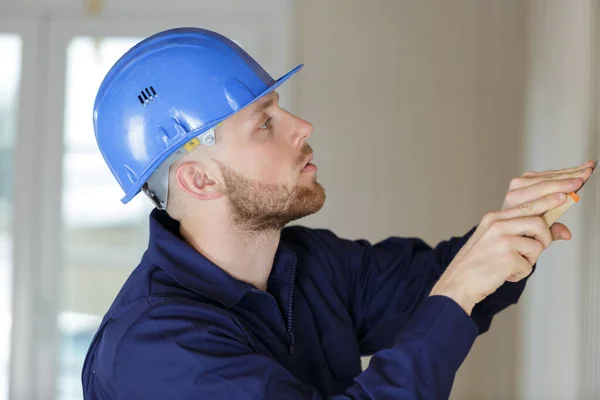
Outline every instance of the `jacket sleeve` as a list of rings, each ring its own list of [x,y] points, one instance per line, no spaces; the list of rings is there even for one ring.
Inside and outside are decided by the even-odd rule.
[[[212,309],[204,306],[163,303],[122,334],[109,380],[112,387],[110,399],[227,399],[246,400],[261,399],[314,400],[325,399],[313,387],[300,381],[275,360],[250,348],[243,332],[231,316],[216,308]],[[448,399],[456,371],[466,356],[477,334],[476,327],[465,312],[449,299],[441,296],[433,296],[423,302],[390,348],[376,354],[367,369],[355,378],[354,384],[341,394],[325,398],[330,400],[361,399]],[[105,399],[97,393],[93,399]]]
[[[347,299],[346,303],[354,325],[362,355],[368,355],[391,346],[397,334],[409,324],[418,307],[426,301],[432,288],[454,257],[475,231],[476,226],[463,236],[451,238],[438,244],[432,248],[419,238],[408,238],[390,237],[373,245],[365,240],[350,240],[339,238],[328,230],[312,230],[303,232],[307,247],[315,249],[317,253],[326,253],[330,259],[329,263],[335,271],[332,281],[341,296]],[[478,329],[478,333],[483,333],[489,329],[493,316],[510,305],[516,303],[525,287],[526,278],[516,283],[507,282],[473,309],[471,316]]]

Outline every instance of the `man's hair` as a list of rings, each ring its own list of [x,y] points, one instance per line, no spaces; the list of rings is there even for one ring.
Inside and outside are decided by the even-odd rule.
[[[195,149],[194,150],[175,161],[169,168],[168,187],[168,193],[167,210],[166,210],[170,217],[176,220],[181,220],[185,214],[185,201],[186,193],[183,192],[179,186],[177,180],[177,170],[182,163],[199,160],[199,156],[200,152]]]

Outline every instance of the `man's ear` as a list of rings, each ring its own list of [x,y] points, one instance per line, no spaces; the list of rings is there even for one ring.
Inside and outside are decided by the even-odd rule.
[[[218,180],[211,177],[207,168],[206,168],[197,162],[189,161],[179,165],[176,172],[176,181],[181,190],[190,195],[200,200],[210,200],[220,198],[223,194],[222,188]]]

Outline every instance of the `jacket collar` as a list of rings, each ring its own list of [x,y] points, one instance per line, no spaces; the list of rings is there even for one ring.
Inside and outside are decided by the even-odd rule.
[[[150,215],[150,235],[148,253],[151,262],[173,277],[179,284],[203,296],[219,302],[230,309],[237,304],[248,291],[256,289],[253,285],[239,280],[228,274],[184,241],[179,232],[180,223],[173,219],[164,211],[154,209]],[[290,265],[296,254],[280,241],[275,257],[269,280],[284,278],[291,275]]]

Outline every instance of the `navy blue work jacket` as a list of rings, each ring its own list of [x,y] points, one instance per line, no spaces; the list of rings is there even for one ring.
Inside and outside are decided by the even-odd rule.
[[[82,376],[85,399],[168,400],[199,399],[223,400],[278,399],[286,400],[347,399],[447,399],[456,373],[478,335],[489,328],[493,315],[518,300],[526,282],[507,283],[477,306],[470,317],[455,301],[443,296],[428,296],[433,285],[473,231],[431,247],[419,239],[391,237],[374,245],[364,240],[339,239],[331,231],[292,226],[284,228],[265,292],[232,277],[184,242],[179,234],[179,224],[162,211],[151,212],[149,247],[106,314],[88,350]],[[360,355],[373,355],[369,367],[362,371]]]

